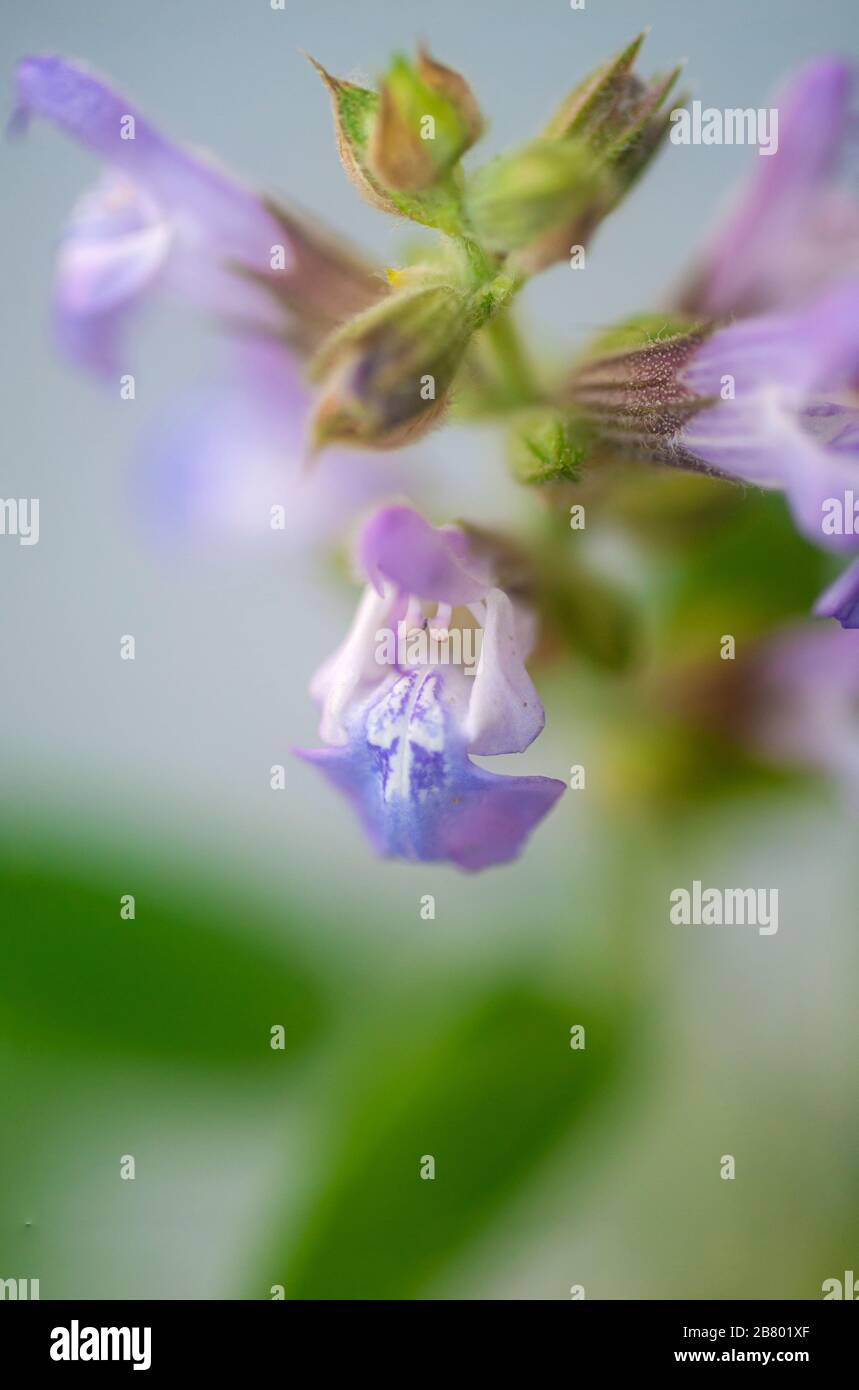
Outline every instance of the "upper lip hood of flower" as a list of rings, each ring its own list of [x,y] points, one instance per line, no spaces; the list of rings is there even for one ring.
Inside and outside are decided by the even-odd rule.
[[[408,858],[449,859],[470,870],[514,857],[530,830],[560,795],[564,784],[553,779],[500,777],[471,764],[469,753],[489,755],[523,751],[543,729],[543,708],[524,666],[526,625],[505,593],[493,585],[487,562],[472,553],[466,534],[455,528],[434,528],[409,507],[382,508],[364,527],[357,548],[359,561],[370,581],[348,637],[316,674],[311,689],[322,707],[321,736],[332,748],[303,751],[355,804],[379,851]],[[482,625],[482,644],[476,674],[471,678],[451,667],[380,665],[373,648],[380,629],[400,625],[448,627],[452,606],[466,605]],[[419,600],[440,604],[434,619],[423,618]]]
[[[415,510],[407,506],[392,506],[378,511],[362,529],[358,546],[358,558],[360,566],[379,594],[384,594],[386,582],[406,592],[452,605],[468,604],[484,598],[492,583],[488,563],[471,553],[467,536],[457,527],[432,528]]]

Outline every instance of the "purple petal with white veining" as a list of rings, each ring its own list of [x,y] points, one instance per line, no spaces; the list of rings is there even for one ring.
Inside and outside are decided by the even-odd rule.
[[[830,286],[799,310],[741,321],[711,333],[695,351],[679,375],[681,380],[696,396],[720,396],[723,376],[733,376],[738,403],[768,386],[798,398],[815,391],[831,391],[834,386],[851,384],[859,373],[859,278],[849,278]]]
[[[824,511],[827,501],[859,488],[859,431],[855,409],[819,399],[819,393],[845,389],[859,372],[859,281],[849,281],[832,288],[797,313],[748,320],[713,333],[695,353],[681,375],[683,384],[698,395],[719,397],[724,381],[731,380],[736,395],[695,414],[677,437],[684,449],[722,473],[764,487],[784,490],[799,528],[815,542],[836,550],[855,549],[855,535],[825,529]]]
[[[466,752],[464,738],[446,698],[442,675],[416,671],[394,676],[355,716],[346,747],[295,751],[318,769],[352,802],[378,854],[415,861],[450,861],[467,872],[514,859],[537,823],[546,815],[565,788],[563,782],[544,777],[503,777],[471,764]]]

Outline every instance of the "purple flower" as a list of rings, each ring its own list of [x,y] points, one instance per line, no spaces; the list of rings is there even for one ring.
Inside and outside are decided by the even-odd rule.
[[[84,364],[106,373],[118,370],[122,334],[133,311],[154,291],[170,291],[220,314],[250,314],[273,322],[269,298],[260,287],[263,279],[272,275],[272,249],[285,243],[282,229],[263,201],[209,161],[173,145],[147,122],[134,106],[89,71],[57,57],[25,57],[16,70],[17,107],[12,128],[22,130],[33,115],[45,116],[104,160],[107,168],[99,183],[82,197],[68,223],[59,253],[55,305],[59,342]]]
[[[469,756],[523,752],[543,729],[544,711],[524,665],[529,639],[530,615],[516,609],[507,595],[492,583],[491,566],[460,529],[434,528],[409,507],[395,506],[379,510],[365,526],[359,541],[359,562],[369,581],[347,639],[319,671],[310,687],[322,710],[320,734],[328,748],[298,751],[351,800],[377,853],[412,860],[448,860],[469,872],[515,858],[531,831],[563,793],[564,783],[547,777],[503,777],[475,765]],[[473,628],[451,627],[454,613],[479,625],[479,654],[471,674],[461,657]],[[427,618],[425,606],[436,610]]]
[[[834,550],[856,549],[859,539],[848,525],[840,525],[828,502],[855,487],[859,498],[859,410],[832,398],[848,391],[859,370],[859,279],[835,286],[798,311],[740,321],[709,336],[680,370],[680,382],[697,398],[711,398],[718,403],[695,412],[675,438],[679,447],[721,473],[764,487],[784,490],[799,528],[812,540]]]
[[[109,377],[123,370],[124,335],[137,310],[151,297],[172,295],[239,327],[226,379],[208,382],[162,413],[156,429],[147,440],[136,493],[160,526],[256,532],[269,528],[272,508],[284,504],[286,528],[295,536],[334,528],[346,507],[390,492],[393,466],[370,456],[343,468],[343,453],[331,455],[310,474],[303,467],[311,396],[302,384],[296,349],[312,348],[340,320],[366,308],[386,291],[380,278],[338,242],[259,197],[207,159],[170,143],[125,98],[80,66],[53,56],[22,59],[16,71],[17,107],[12,126],[21,131],[32,116],[44,116],[102,158],[107,166],[98,183],[81,198],[64,233],[58,256],[54,316],[60,346],[76,361]]]
[[[859,550],[859,409],[838,399],[847,395],[859,372],[859,279],[830,288],[814,302],[794,312],[745,320],[713,333],[695,350],[679,374],[680,385],[694,396],[718,401],[694,413],[672,440],[676,449],[718,472],[764,488],[783,490],[799,529],[814,543],[841,553]],[[823,598],[817,610],[856,625],[857,577],[854,567]]]
[[[775,103],[779,113],[778,150],[769,157],[755,159],[754,169],[733,209],[716,232],[681,300],[686,311],[713,319],[792,306],[827,279],[859,271],[859,203],[839,184],[839,160],[852,125],[851,102],[855,73],[851,65],[834,56],[813,61],[797,72]]]
[[[590,417],[599,435],[632,451],[669,464],[706,471],[784,493],[798,528],[813,542],[834,552],[859,552],[859,413],[853,384],[859,379],[859,278],[830,285],[819,297],[792,311],[739,320],[723,328],[702,327],[582,362],[570,379],[567,391],[570,401]],[[823,596],[817,610],[852,626],[856,623],[859,575],[854,567]]]
[[[157,538],[184,542],[191,537],[220,537],[223,533],[257,542],[275,532],[289,539],[290,550],[337,539],[357,509],[402,488],[403,459],[363,453],[358,457],[333,449],[308,468],[306,434],[311,401],[296,358],[272,338],[251,336],[238,342],[226,370],[188,390],[158,413],[157,421],[143,433],[137,451],[133,495],[135,513]],[[415,469],[410,475],[410,496],[421,497],[425,474]]]

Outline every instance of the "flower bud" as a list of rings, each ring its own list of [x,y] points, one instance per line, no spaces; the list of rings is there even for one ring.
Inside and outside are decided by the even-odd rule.
[[[438,421],[447,403],[448,395],[472,335],[510,295],[510,282],[501,277],[474,295],[447,284],[433,283],[396,294],[348,323],[324,345],[315,363],[315,375],[323,377],[325,385],[312,421],[311,443],[316,450],[332,442],[376,448],[394,448],[419,438]]]
[[[668,113],[663,110],[663,103],[681,71],[680,66],[646,83],[632,71],[645,36],[643,32],[617,56],[600,66],[568,95],[543,132],[544,138],[580,141],[613,166],[624,191],[649,160],[668,129]]]
[[[345,172],[358,190],[371,205],[382,211],[396,214],[399,210],[374,177],[367,166],[367,150],[371,131],[378,112],[379,98],[377,93],[333,76],[314,59],[310,58],[329,92],[331,99],[338,153]]]
[[[469,218],[481,243],[497,253],[513,253],[511,264],[529,274],[568,255],[570,242],[581,241],[615,196],[613,182],[605,176],[587,150],[574,142],[538,140],[486,165],[472,177],[465,196]]]
[[[331,96],[338,150],[344,169],[363,197],[375,208],[457,235],[462,233],[459,187],[451,175],[458,158],[479,135],[483,123],[469,86],[457,73],[440,65],[422,49],[414,66],[402,56],[394,58],[380,93],[334,77],[311,58]]]
[[[470,88],[460,75],[433,60],[425,49],[421,49],[414,65],[401,55],[395,56],[381,85],[379,105],[369,138],[367,162],[374,176],[385,188],[406,192],[420,192],[430,187],[449,172],[482,131],[482,118]]]
[[[474,227],[493,250],[512,253],[510,266],[530,274],[568,256],[573,246],[584,245],[602,219],[617,206],[651,158],[669,129],[668,114],[661,107],[680,69],[646,83],[631,71],[644,37],[640,36],[617,57],[599,67],[566,98],[537,141],[477,172],[467,189],[467,205]]]

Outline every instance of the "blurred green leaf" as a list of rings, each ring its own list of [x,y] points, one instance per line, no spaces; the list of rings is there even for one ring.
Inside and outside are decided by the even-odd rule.
[[[318,977],[294,939],[295,908],[286,909],[275,924],[266,923],[269,941],[262,940],[261,912],[237,896],[234,902],[217,897],[209,883],[192,875],[173,883],[150,870],[111,872],[103,849],[70,867],[64,853],[43,842],[38,858],[6,835],[0,849],[0,900],[4,904],[0,936],[0,1036],[17,1046],[44,1054],[54,1048],[171,1064],[278,1071],[307,1050],[321,1031],[324,999]],[[120,919],[120,895],[133,892],[136,899],[136,920]],[[287,1046],[281,1051],[270,1048],[270,1028],[282,1023]]]
[[[782,496],[748,489],[742,495],[743,504],[728,525],[700,538],[695,553],[665,579],[670,641],[675,644],[679,633],[705,630],[711,614],[717,631],[755,633],[793,616],[808,614],[829,573],[826,555],[798,534]]]
[[[386,1028],[386,1045],[367,1059],[354,1087],[334,1101],[339,1133],[332,1162],[296,1244],[284,1237],[271,1262],[271,1282],[283,1283],[288,1298],[412,1298],[420,1293],[453,1255],[479,1233],[565,1135],[586,1130],[594,1111],[613,1089],[624,1061],[628,1021],[602,997],[585,999],[578,983],[567,1002],[548,999],[522,985],[498,990],[434,1023],[422,1023],[411,1010]],[[570,1049],[570,1027],[578,1022],[586,1026],[586,1049]],[[433,1155],[437,1167],[434,1181],[419,1177],[422,1156]]]
[[[628,670],[636,661],[640,648],[636,611],[623,591],[583,566],[568,560],[561,569],[540,568],[537,578],[538,603],[546,624],[546,633],[573,654],[598,669],[618,673]]]

